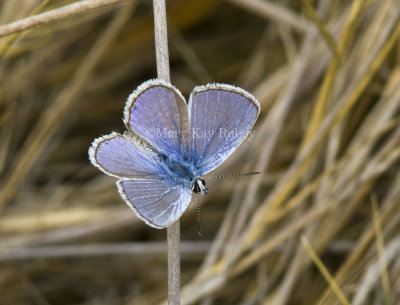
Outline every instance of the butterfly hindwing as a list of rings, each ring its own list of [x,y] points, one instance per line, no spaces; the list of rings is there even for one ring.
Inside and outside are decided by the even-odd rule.
[[[170,180],[161,179],[161,178],[159,179],[123,179],[118,181],[117,184],[119,192],[126,202],[137,215],[149,225],[156,228],[164,228],[170,225],[179,219],[190,203],[191,197],[191,193],[190,189],[186,188],[182,185],[177,184]]]
[[[196,87],[193,91],[189,100],[189,113],[191,130],[189,144],[189,154],[193,164],[199,171],[202,176],[217,167],[237,148],[247,135],[256,121],[260,108],[258,101],[252,95],[241,89],[233,86],[222,84],[212,84],[204,86]]]
[[[156,155],[147,149],[130,139],[120,134],[114,132],[109,135],[98,138],[94,140],[89,151],[89,156],[92,164],[110,176],[132,178],[156,177],[162,175],[163,171],[156,159]]]

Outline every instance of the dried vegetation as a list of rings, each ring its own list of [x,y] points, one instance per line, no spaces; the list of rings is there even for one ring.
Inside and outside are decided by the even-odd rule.
[[[182,304],[263,304],[267,305],[386,304],[395,305],[400,303],[400,128],[399,124],[400,92],[399,42],[400,32],[400,12],[397,0],[345,1],[183,0],[167,0],[172,82],[187,96],[194,86],[212,81],[235,84],[253,92],[263,107],[254,134],[216,174],[262,170],[262,175],[211,181],[209,195],[202,198],[202,240],[197,237],[196,208],[189,209],[182,218]],[[93,138],[111,131],[123,131],[122,112],[126,97],[142,82],[156,75],[151,1],[82,1],[92,7],[81,7],[72,12],[64,10],[72,1],[50,0],[5,0],[0,3],[0,25],[20,20],[16,27],[0,27],[0,92],[0,305],[41,304],[165,304],[167,278],[165,232],[148,228],[131,213],[118,196],[113,179],[100,173],[88,163],[87,150]],[[52,18],[35,19],[35,25],[22,19],[49,11]],[[27,30],[17,32],[21,23]]]

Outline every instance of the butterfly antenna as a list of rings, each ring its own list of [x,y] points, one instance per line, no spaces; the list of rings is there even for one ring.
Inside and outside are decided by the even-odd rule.
[[[202,236],[201,231],[200,214],[200,194],[198,194],[197,197],[197,212],[198,228],[198,234],[200,238]]]
[[[232,177],[243,176],[247,176],[252,175],[261,174],[261,172],[251,172],[247,173],[235,173],[222,175],[216,176],[202,178],[206,180],[218,178]]]

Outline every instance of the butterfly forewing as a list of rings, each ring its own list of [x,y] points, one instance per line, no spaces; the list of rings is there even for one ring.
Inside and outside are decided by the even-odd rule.
[[[189,103],[190,118],[191,130],[189,144],[190,149],[189,156],[195,166],[199,171],[203,175],[214,169],[227,159],[240,144],[248,134],[255,122],[259,113],[260,108],[257,100],[244,90],[229,85],[219,84],[214,84],[194,88]]]
[[[134,92],[129,97],[125,109],[124,118],[124,122],[128,129],[144,139],[152,145],[159,151],[166,154],[178,154],[186,157],[188,148],[189,125],[188,120],[188,112],[186,103],[180,92],[170,84],[159,80],[151,80],[143,84]]]

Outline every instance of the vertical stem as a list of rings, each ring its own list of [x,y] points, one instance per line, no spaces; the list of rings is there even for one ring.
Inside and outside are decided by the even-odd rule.
[[[168,256],[168,305],[180,305],[180,225],[179,220],[167,228]],[[155,34],[156,57],[158,78],[170,83],[169,57],[168,52],[167,27],[166,20],[166,9],[165,0],[153,0],[154,16]]]
[[[153,0],[154,17],[155,31],[155,38],[156,54],[157,70],[158,78],[168,82],[170,82],[169,58],[168,49],[167,31],[166,16],[166,11],[165,0]]]
[[[180,224],[179,220],[167,228],[168,252],[168,305],[180,305]]]

